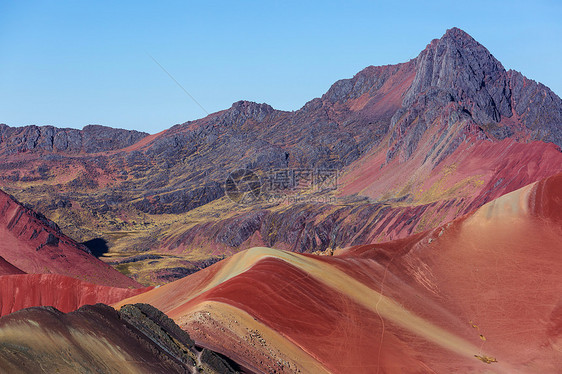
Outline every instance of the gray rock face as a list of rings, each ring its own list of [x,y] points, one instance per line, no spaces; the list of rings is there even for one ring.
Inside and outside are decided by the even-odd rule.
[[[454,28],[447,31],[441,39],[433,40],[419,56],[414,60],[416,75],[403,100],[402,107],[392,116],[387,163],[399,155],[401,160],[407,159],[414,153],[423,134],[430,128],[439,127],[440,134],[426,158],[435,164],[440,162],[449,154],[470,134],[479,138],[539,140],[550,142],[562,146],[562,100],[546,87],[528,79],[514,71],[506,71],[500,62],[493,57],[488,50],[462,30]]]
[[[508,70],[508,74],[512,95],[512,100],[514,111],[517,115],[522,123],[530,133],[532,139],[541,140],[554,143],[562,147],[562,99],[544,85],[528,79],[518,72],[513,70]]]
[[[92,153],[104,151],[115,150],[124,148],[134,144],[149,134],[136,131],[116,129],[98,125],[89,125],[84,127],[81,132],[82,136],[82,144],[83,148],[86,153]]]
[[[501,63],[492,56],[488,50],[463,31],[456,28],[447,31],[442,38],[431,42],[428,46],[416,59],[416,76],[404,100],[404,106],[411,104],[417,97],[431,87],[437,87],[448,91],[455,101],[460,101],[464,103],[474,119],[479,124],[500,121],[502,116],[510,117],[512,113],[511,106],[511,95],[505,70]]]
[[[226,111],[223,116],[223,120],[231,124],[242,123],[250,119],[252,119],[258,122],[261,122],[269,115],[276,111],[269,105],[264,103],[260,104],[254,102],[246,101],[239,101],[234,103],[231,108]]]

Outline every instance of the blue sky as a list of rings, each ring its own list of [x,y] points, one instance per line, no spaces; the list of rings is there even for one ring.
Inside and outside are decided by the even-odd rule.
[[[525,76],[548,85],[557,95],[562,95],[562,75],[559,67],[562,60],[562,3],[558,1],[538,1],[532,5],[522,1],[424,1],[401,1],[398,6],[376,1],[161,1],[0,1],[0,123],[16,126],[31,124],[81,128],[88,124],[100,124],[155,133],[176,124],[203,117],[207,114],[183,92],[149,56],[153,56],[208,112],[226,109],[234,102],[242,99],[268,103],[277,109],[296,110],[312,98],[321,96],[336,80],[350,77],[366,66],[398,63],[414,58],[432,39],[441,37],[445,30],[454,26],[462,28],[490,50],[506,67],[521,71]]]

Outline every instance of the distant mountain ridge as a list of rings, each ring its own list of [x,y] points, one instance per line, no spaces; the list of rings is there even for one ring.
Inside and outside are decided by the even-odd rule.
[[[85,153],[93,153],[121,149],[136,143],[149,134],[132,130],[115,129],[110,127],[97,125],[88,125],[81,130],[66,128],[59,128],[52,126],[37,126],[11,127],[0,123],[0,154],[8,155],[20,152],[32,152],[36,151],[53,152],[62,152],[70,154]]]
[[[457,28],[451,28],[439,39],[435,39],[414,59],[402,64],[366,68],[352,78],[339,80],[320,98],[312,100],[295,112],[278,111],[268,105],[244,101],[235,102],[230,109],[211,114],[206,118],[175,126],[174,129],[190,129],[201,128],[211,123],[215,126],[226,123],[234,127],[246,124],[250,121],[261,122],[280,122],[287,125],[284,119],[291,117],[290,124],[306,121],[307,114],[324,107],[327,115],[339,123],[338,116],[330,116],[330,105],[347,103],[367,94],[374,103],[382,100],[380,90],[397,76],[408,75],[406,92],[401,92],[400,108],[405,111],[422,98],[435,104],[443,104],[442,99],[459,105],[459,114],[465,113],[492,138],[501,139],[515,135],[513,124],[504,130],[494,132],[490,127],[512,117],[527,130],[525,140],[542,140],[562,146],[562,130],[557,125],[562,124],[562,100],[546,86],[526,78],[519,72],[505,69],[501,63],[484,47],[465,32]],[[0,123],[0,144],[5,153],[30,151],[35,149],[73,153],[81,151],[88,153],[116,150],[131,146],[149,134],[132,130],[125,130],[97,125],[88,125],[82,130],[56,128],[52,126],[34,126],[12,127]],[[384,117],[392,117],[391,129],[404,115],[394,105]],[[355,121],[349,119],[341,124],[348,126]],[[349,111],[362,111],[355,106]],[[538,105],[541,109],[533,111]],[[524,128],[517,128],[520,133]]]
[[[82,141],[58,147],[67,131],[47,128],[3,128],[0,152],[7,156],[0,169],[0,187],[58,222],[64,231],[81,242],[98,237],[107,238],[111,247],[126,251],[172,250],[208,252],[218,256],[255,245],[275,246],[300,252],[343,247],[363,241],[372,242],[399,238],[439,225],[468,212],[497,197],[562,170],[562,100],[546,87],[504,67],[488,50],[463,31],[455,27],[429,44],[417,57],[405,63],[365,68],[353,77],[335,82],[322,97],[313,99],[296,112],[279,111],[266,104],[238,101],[229,108],[153,135],[99,127],[83,129]],[[245,210],[231,204],[224,194],[224,182],[230,172],[244,167],[261,175],[275,169],[339,169],[341,185],[334,194],[341,202],[334,204],[295,204],[288,206],[262,203]],[[35,137],[50,131],[61,135]]]

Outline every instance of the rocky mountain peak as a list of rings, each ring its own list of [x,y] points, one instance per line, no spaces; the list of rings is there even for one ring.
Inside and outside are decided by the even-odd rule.
[[[408,105],[415,101],[417,97],[433,87],[447,91],[451,94],[454,101],[462,102],[466,109],[472,116],[476,123],[481,124],[498,123],[502,116],[510,117],[512,113],[510,91],[506,71],[501,63],[482,45],[465,32],[457,28],[448,29],[441,39],[434,39],[415,59],[416,69],[416,76],[404,100],[404,104]]]
[[[269,115],[276,111],[269,105],[265,103],[258,103],[250,101],[240,100],[242,101],[235,102],[229,109],[225,111],[224,118],[227,122],[236,123],[243,122],[249,119],[255,120],[259,122],[263,121],[268,115]]]
[[[453,40],[469,42],[473,43],[477,43],[474,38],[471,37],[468,33],[461,29],[456,27],[447,30],[441,39],[453,39]]]

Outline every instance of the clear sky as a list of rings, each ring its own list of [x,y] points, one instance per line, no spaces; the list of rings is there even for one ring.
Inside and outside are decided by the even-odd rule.
[[[521,71],[525,76],[548,85],[557,95],[562,95],[562,75],[559,70],[562,59],[562,4],[559,0],[517,1],[400,1],[393,4],[389,1],[204,1],[0,1],[0,123],[16,126],[31,124],[81,128],[88,124],[100,124],[155,133],[176,124],[203,117],[207,114],[152,60],[151,55],[209,112],[225,109],[241,99],[267,103],[278,109],[295,110],[314,97],[319,97],[338,79],[349,78],[366,66],[398,63],[414,58],[432,39],[441,37],[445,30],[454,26],[464,30],[489,49],[506,67]]]

